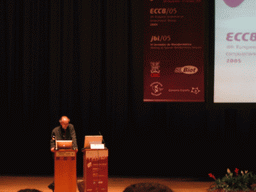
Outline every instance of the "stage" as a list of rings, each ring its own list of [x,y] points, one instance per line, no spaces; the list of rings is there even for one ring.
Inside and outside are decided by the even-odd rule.
[[[135,178],[131,177],[109,177],[108,184],[108,192],[122,192],[127,187],[132,184],[141,183],[158,183],[167,186],[174,192],[206,192],[210,185],[215,182],[203,181],[198,180],[200,179],[184,178],[145,178],[139,177]],[[53,176],[9,176],[1,175],[0,184],[0,192],[16,192],[22,189],[36,189],[43,192],[53,192],[47,187],[53,180]],[[78,180],[82,180],[82,177],[78,177]],[[78,188],[77,191],[78,192]]]

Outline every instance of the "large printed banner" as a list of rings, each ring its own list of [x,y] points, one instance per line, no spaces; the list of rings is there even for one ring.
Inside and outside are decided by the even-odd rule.
[[[215,62],[214,97],[214,103],[229,103],[256,102],[256,28],[256,0],[215,0]]]
[[[145,0],[145,30],[144,35],[145,39],[144,44],[144,102],[204,102],[204,17],[204,0]]]

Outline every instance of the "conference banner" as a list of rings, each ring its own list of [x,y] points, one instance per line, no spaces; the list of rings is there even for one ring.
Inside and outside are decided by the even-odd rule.
[[[215,0],[215,51],[214,86],[214,103],[247,103],[256,102],[256,67],[255,63],[256,59],[256,28],[255,24],[256,18],[256,0]]]
[[[144,97],[144,102],[205,102],[204,85],[204,7],[204,0],[144,0],[145,3],[144,8],[145,25],[144,38]]]

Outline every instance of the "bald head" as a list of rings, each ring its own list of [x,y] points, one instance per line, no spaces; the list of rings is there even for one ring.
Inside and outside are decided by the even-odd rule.
[[[68,125],[69,125],[70,119],[66,116],[62,116],[59,121],[63,129],[67,129]]]

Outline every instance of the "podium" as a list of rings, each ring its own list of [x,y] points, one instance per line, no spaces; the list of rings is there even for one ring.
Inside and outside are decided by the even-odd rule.
[[[71,149],[60,149],[54,152],[54,188],[55,186],[54,192],[76,192],[77,184],[76,162],[76,151]]]
[[[108,149],[84,149],[82,150],[83,154],[83,174],[84,188],[84,192],[108,192]]]

